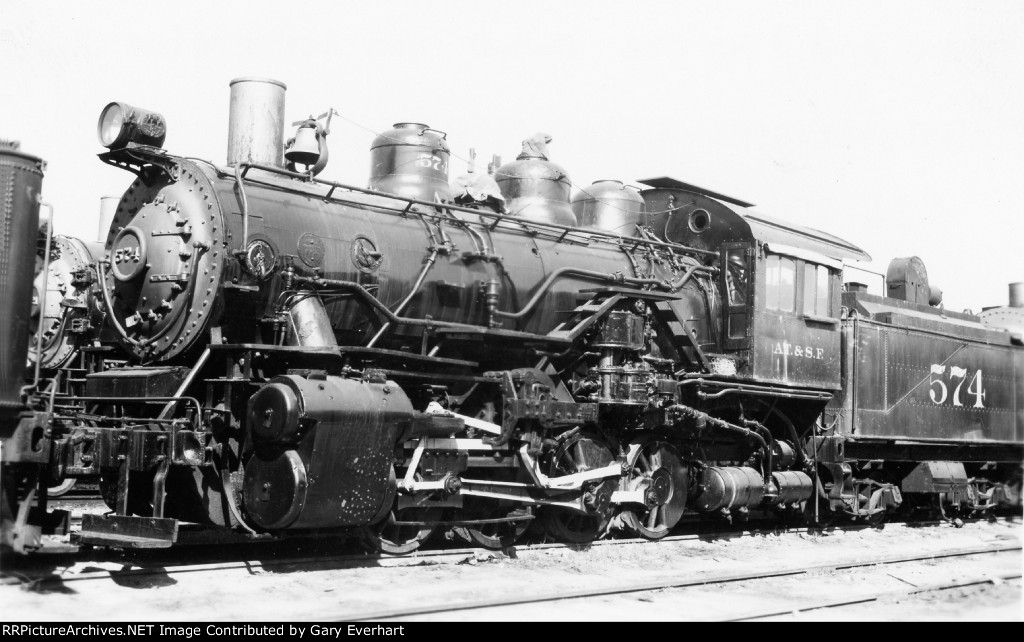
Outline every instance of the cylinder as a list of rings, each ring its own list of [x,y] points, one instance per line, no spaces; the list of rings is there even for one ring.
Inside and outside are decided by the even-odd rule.
[[[406,122],[395,124],[392,129],[377,136],[372,143],[370,151],[371,163],[369,188],[404,197],[428,201],[441,200],[450,200],[451,194],[448,178],[448,168],[450,153],[445,133],[432,129],[427,124]]]
[[[601,230],[624,236],[637,236],[636,226],[641,223],[644,201],[636,190],[626,187],[620,180],[600,180],[574,195],[571,201],[571,207],[581,227]]]
[[[725,509],[757,507],[764,497],[764,483],[760,473],[755,469],[747,467],[708,467],[703,471],[702,490],[693,506],[699,511],[710,512]]]
[[[300,419],[301,415],[300,403],[294,389],[284,383],[278,382],[266,385],[252,395],[248,403],[248,415],[250,429],[255,442],[260,444],[277,443],[290,443],[298,440],[301,435]]]
[[[231,81],[227,162],[231,166],[248,162],[283,167],[284,110],[286,85],[279,81],[266,78],[242,77]]]
[[[255,525],[270,530],[286,529],[331,528],[366,525],[393,501],[393,450],[400,431],[410,424],[414,414],[412,403],[402,389],[392,381],[368,382],[334,376],[306,377],[287,375],[277,377],[254,395],[249,407],[249,416],[257,442],[270,447],[258,447],[245,465],[243,485],[244,506]],[[297,443],[293,447],[279,442],[283,440]]]
[[[1009,283],[1009,307],[1016,308],[1024,308],[1024,282]]]
[[[100,198],[100,212],[96,239],[98,242],[105,243],[108,237],[110,230],[111,224],[116,213],[120,200],[120,196],[104,196]]]
[[[577,220],[569,201],[571,183],[567,172],[556,164],[538,157],[525,157],[521,155],[518,159],[499,168],[497,172],[497,182],[506,201],[507,209],[512,216],[540,222],[547,222],[571,226],[577,226]]]
[[[29,326],[34,269],[39,228],[39,200],[44,164],[41,159],[19,151],[18,143],[0,140],[0,214],[3,220],[4,233],[0,238],[0,312],[0,416],[19,412],[22,407],[21,392],[24,380],[29,334]]]

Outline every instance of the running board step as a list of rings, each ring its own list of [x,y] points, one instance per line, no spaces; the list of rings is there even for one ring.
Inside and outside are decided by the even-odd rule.
[[[83,544],[130,548],[168,548],[177,540],[178,524],[177,519],[113,515],[106,516],[91,514],[83,514],[81,530],[78,535],[78,543]]]

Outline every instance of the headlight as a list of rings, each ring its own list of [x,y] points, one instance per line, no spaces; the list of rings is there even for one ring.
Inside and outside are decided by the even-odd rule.
[[[162,115],[118,102],[112,102],[105,107],[100,115],[97,127],[98,136],[102,145],[110,149],[120,149],[131,143],[156,147],[162,146],[166,135],[166,123]]]
[[[109,148],[113,147],[121,133],[124,122],[124,112],[120,103],[111,103],[101,112],[98,128],[98,134],[102,145]]]

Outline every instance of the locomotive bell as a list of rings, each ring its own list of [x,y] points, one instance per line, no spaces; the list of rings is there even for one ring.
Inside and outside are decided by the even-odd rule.
[[[305,165],[314,165],[320,157],[320,145],[318,140],[316,124],[310,120],[302,124],[297,131],[294,142],[283,155],[290,162]]]

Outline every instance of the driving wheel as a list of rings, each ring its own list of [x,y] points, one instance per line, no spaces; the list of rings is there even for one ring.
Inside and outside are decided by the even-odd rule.
[[[663,441],[652,439],[632,445],[628,462],[630,472],[626,487],[632,491],[640,490],[644,497],[644,504],[630,504],[633,508],[623,511],[621,515],[627,528],[635,534],[646,539],[656,540],[665,537],[680,520],[685,509],[689,471],[674,447]]]
[[[612,515],[611,495],[618,486],[617,478],[605,481],[597,481],[584,484],[583,490],[586,513],[560,507],[548,507],[545,511],[545,525],[548,533],[560,541],[579,544],[591,542],[605,532]],[[551,461],[549,477],[559,477],[604,467],[616,461],[613,453],[596,435],[581,432],[567,440],[556,451]]]

